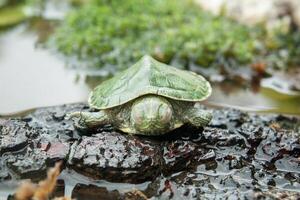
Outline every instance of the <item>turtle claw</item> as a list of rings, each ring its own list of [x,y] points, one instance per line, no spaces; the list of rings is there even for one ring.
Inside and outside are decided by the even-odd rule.
[[[82,125],[83,124],[78,121],[74,123],[75,130],[76,129],[81,131],[85,131],[89,129],[87,128],[89,127]]]
[[[73,120],[74,122],[74,127],[77,129],[82,131],[87,130],[88,127],[85,125],[84,120],[85,122],[82,112],[78,112],[80,111],[76,112],[68,113],[65,117],[66,120]]]

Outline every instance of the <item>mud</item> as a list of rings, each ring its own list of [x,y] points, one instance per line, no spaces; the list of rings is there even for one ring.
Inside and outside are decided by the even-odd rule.
[[[74,129],[72,122],[64,119],[66,113],[77,110],[89,110],[85,104],[72,104],[38,109],[29,114],[15,118],[0,119],[0,182],[4,183],[29,178],[38,181],[45,177],[47,168],[53,166],[55,162],[60,160],[64,161],[63,169],[58,186],[57,193],[80,199],[142,199],[146,197],[154,199],[221,199],[230,198],[253,199],[300,198],[300,122],[298,118],[278,115],[254,114],[231,109],[219,109],[213,110],[213,119],[209,125],[202,129],[195,129],[185,126],[173,132],[161,137],[155,137],[131,136],[118,131],[109,126],[100,128],[92,133],[85,134]]]

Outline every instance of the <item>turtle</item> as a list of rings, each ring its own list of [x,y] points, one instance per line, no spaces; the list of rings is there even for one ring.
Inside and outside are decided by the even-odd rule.
[[[88,130],[100,127],[109,124],[125,133],[143,135],[162,135],[182,126],[184,124],[188,124],[196,128],[206,126],[212,118],[212,113],[196,105],[196,103],[205,100],[211,95],[212,91],[210,83],[202,76],[193,72],[176,68],[160,62],[148,55],[145,55],[136,63],[130,67],[111,78],[103,82],[94,89],[90,94],[88,101],[89,106],[95,110],[95,112],[74,112],[67,115],[69,119],[71,118],[76,122],[75,127]]]

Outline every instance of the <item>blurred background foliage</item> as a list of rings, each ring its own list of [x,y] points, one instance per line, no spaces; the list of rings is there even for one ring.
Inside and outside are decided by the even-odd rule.
[[[75,11],[68,15],[65,22],[57,32],[55,40],[57,46],[59,50],[67,55],[77,55],[79,59],[93,61],[93,65],[100,67],[114,66],[118,69],[129,66],[142,56],[148,54],[163,62],[168,63],[173,62],[175,65],[188,67],[189,64],[193,63],[200,66],[211,66],[221,61],[235,60],[238,64],[250,63],[257,51],[257,31],[236,23],[223,17],[215,17],[207,13],[202,11],[190,1],[156,0],[149,0],[137,1],[138,0],[118,1],[92,0],[90,3],[80,9]]]
[[[157,0],[131,0],[123,1],[91,0],[79,9],[71,12],[56,33],[54,40],[58,50],[68,56],[84,61],[90,66],[105,68],[112,71],[128,67],[142,56],[148,54],[163,62],[177,66],[182,66],[189,69],[190,66],[211,67],[219,67],[226,64],[232,68],[243,66],[259,62],[272,68],[284,68],[298,64],[300,38],[298,33],[294,34],[290,31],[284,32],[279,29],[270,34],[263,26],[250,27],[242,25],[223,16],[214,16],[202,10],[191,1]]]
[[[72,60],[74,65],[78,67],[85,66],[104,69],[112,73],[125,68],[136,62],[142,55],[149,54],[163,62],[188,69],[200,67],[219,69],[222,65],[234,69],[259,63],[270,69],[287,69],[300,64],[300,35],[298,29],[279,28],[271,32],[265,28],[264,24],[253,26],[243,25],[222,15],[215,16],[203,10],[191,0],[182,1],[166,0],[129,0],[125,1],[107,0],[68,0],[73,7],[64,20],[58,20],[62,23],[51,38],[48,47],[54,48]],[[24,21],[30,17],[38,17],[47,2],[43,0],[0,0],[0,29],[4,29]]]
[[[5,0],[0,0],[0,29],[7,28],[14,25],[18,24],[26,19],[27,16],[26,15],[24,11],[24,9],[25,1],[9,0],[11,1]]]

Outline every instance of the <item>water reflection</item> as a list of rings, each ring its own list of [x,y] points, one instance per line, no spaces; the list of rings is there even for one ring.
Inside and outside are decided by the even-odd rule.
[[[64,62],[58,59],[58,57],[43,49],[35,49],[35,43],[38,37],[34,32],[26,31],[26,26],[21,26],[2,34],[0,38],[0,92],[1,96],[0,113],[10,113],[30,108],[82,101],[86,100],[89,90],[82,80],[75,82],[76,78],[76,71],[68,70],[64,67]]]
[[[212,96],[208,100],[209,105],[225,107],[231,107],[244,110],[260,112],[285,113],[285,114],[300,115],[300,97],[295,95],[290,95],[279,93],[272,89],[268,88],[260,87],[257,92],[253,92],[253,90],[247,88],[243,89],[240,88],[227,93],[223,86],[219,84],[215,85],[214,84]]]

